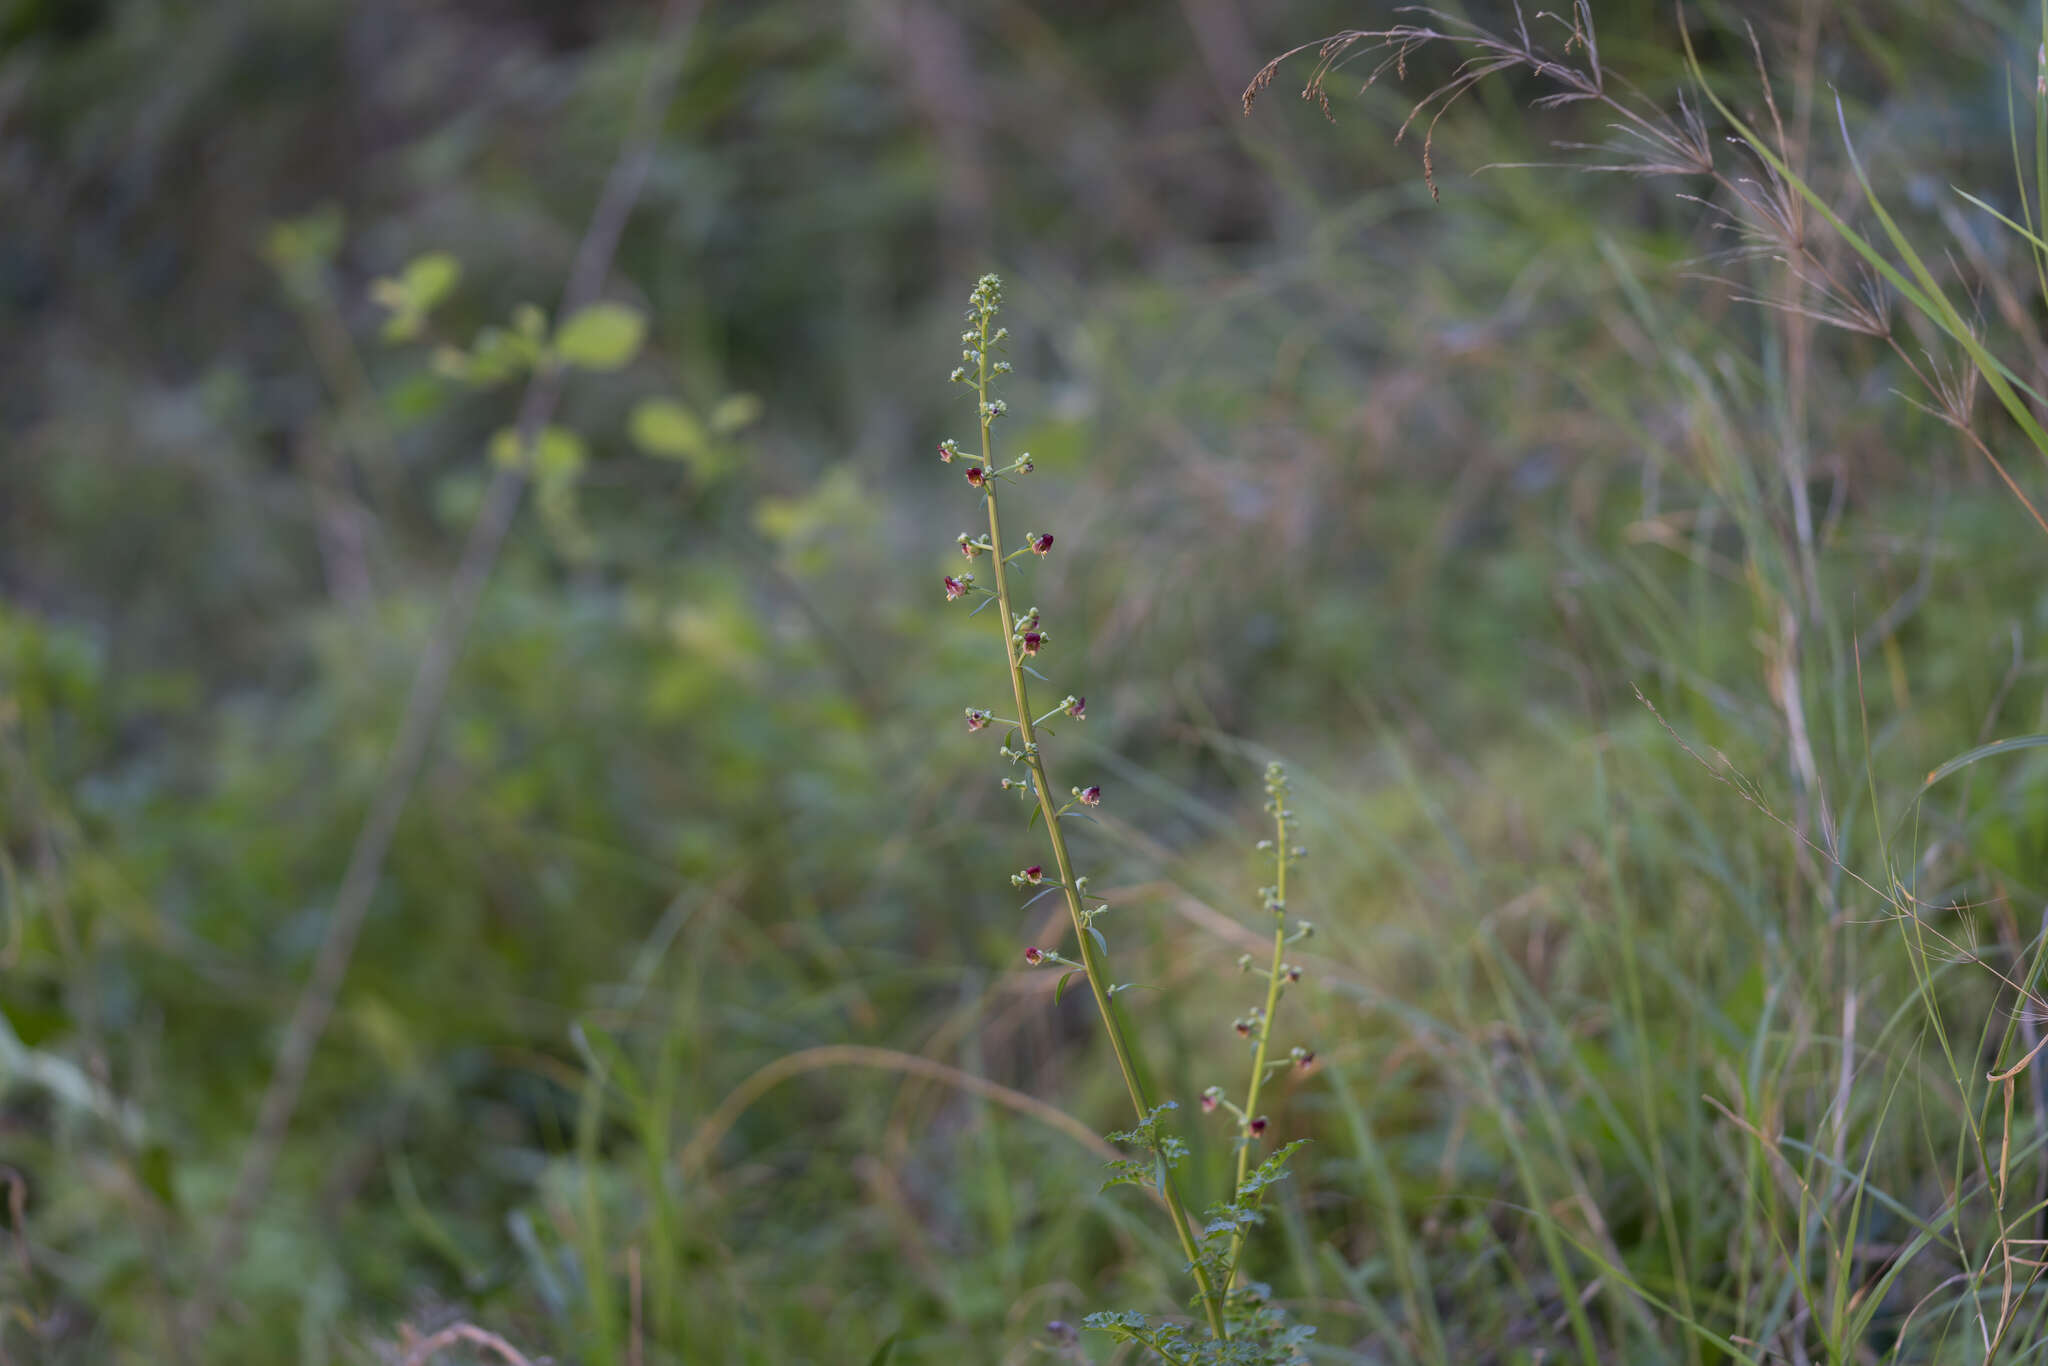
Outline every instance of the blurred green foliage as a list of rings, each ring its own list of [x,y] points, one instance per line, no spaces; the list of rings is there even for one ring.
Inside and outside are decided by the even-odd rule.
[[[1914,1002],[1940,999],[1974,1076],[2016,1016],[1993,975],[1959,957],[1922,983],[1874,900],[1679,746],[1729,758],[1765,805],[1882,886],[1881,835],[1958,940],[2010,965],[2047,893],[2040,762],[2011,758],[1911,806],[1926,770],[1987,737],[2041,728],[2039,534],[1937,421],[1886,392],[1911,381],[1867,340],[1806,336],[1686,269],[1723,244],[1681,185],[1500,169],[1600,132],[1518,82],[1480,89],[1434,135],[1439,207],[1392,131],[1429,72],[1319,113],[1276,88],[1247,120],[1237,92],[1270,54],[1368,15],[1355,6],[780,0],[711,8],[698,29],[602,311],[547,320],[641,79],[653,15],[643,3],[11,0],[0,14],[0,900],[0,1174],[14,1183],[0,1287],[9,1361],[390,1361],[401,1332],[470,1317],[561,1361],[812,1362],[863,1360],[895,1332],[895,1363],[1025,1360],[1045,1321],[1115,1304],[1171,1312],[1176,1256],[1080,1150],[1000,1106],[889,1072],[826,1067],[761,1094],[697,1169],[676,1157],[733,1088],[778,1057],[849,1041],[934,1056],[1110,1127],[1122,1121],[1080,1002],[1014,970],[1031,928],[1001,886],[1018,834],[959,712],[998,686],[975,627],[941,608],[938,581],[971,514],[929,453],[968,424],[945,380],[958,297],[989,266],[1010,277],[1017,443],[1053,475],[1028,519],[1060,534],[1037,591],[1092,720],[1075,749],[1115,797],[1086,853],[1155,992],[1138,1009],[1167,1094],[1191,1095],[1237,1061],[1218,994],[1240,949],[1201,910],[1250,908],[1258,773],[1271,752],[1295,763],[1316,854],[1300,894],[1320,929],[1307,1001],[1323,1068],[1276,1103],[1281,1132],[1313,1137],[1259,1247],[1331,1361],[1522,1361],[1584,1355],[1577,1304],[1605,1360],[1727,1360],[1673,1322],[1913,1361],[1971,1361],[1967,1319],[1902,1331],[1935,1274],[1894,1287],[1874,1325],[1842,1331],[1779,1254],[1811,1233],[1743,1122],[1863,1164],[1886,1197],[1843,1217],[1848,1241],[1893,1246],[1968,1181],[1958,1125],[1985,1094],[1948,1095]],[[528,343],[583,365],[539,458],[551,470],[499,568],[221,1324],[203,1346],[174,1332],[502,431]],[[1714,71],[1754,104],[1750,18],[1813,160],[1835,167],[1826,90],[1838,88],[1888,187],[1939,233],[1942,184],[2010,197],[2002,69],[2032,74],[2032,30],[2000,6],[1705,6],[1687,16]],[[1821,792],[1787,764],[1776,604],[1798,596],[1777,450],[1803,447],[1822,531],[1801,676]],[[1599,8],[1605,61],[1663,99],[1680,78],[1672,14],[1634,1]],[[2024,1182],[2041,1167],[2042,1107],[2022,1102]],[[1219,1129],[1193,1162],[1213,1184],[1233,1157]]]

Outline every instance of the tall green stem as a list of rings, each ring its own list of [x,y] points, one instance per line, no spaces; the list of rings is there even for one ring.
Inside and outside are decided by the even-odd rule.
[[[1132,1049],[1113,1007],[1106,964],[1090,933],[1044,761],[1037,745],[1010,595],[996,491],[992,477],[985,485],[997,607],[1022,743],[1074,929],[1084,970],[1136,1115],[1142,1123],[1150,1110]],[[1168,1166],[1157,1163],[1160,1193],[1181,1246],[1191,1266],[1211,1331],[1220,1339],[1228,1339],[1220,1299],[1199,1256],[1189,1220]],[[988,401],[989,361],[988,318],[985,312],[979,320],[978,366],[976,386],[983,470],[994,471],[990,431],[992,416]]]

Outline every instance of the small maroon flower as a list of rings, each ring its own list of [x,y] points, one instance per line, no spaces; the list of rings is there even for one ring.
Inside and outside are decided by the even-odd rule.
[[[1032,865],[1022,870],[1022,875],[1025,881],[1032,885],[1039,885],[1043,879],[1043,869],[1041,865]]]
[[[970,485],[977,488],[981,488],[985,486],[988,480],[988,475],[982,466],[976,465],[968,468],[965,472],[965,477]]]
[[[1091,807],[1100,805],[1101,799],[1101,789],[1099,785],[1092,785],[1081,790],[1079,794],[1079,799],[1083,804]]]
[[[1219,1089],[1214,1086],[1203,1092],[1200,1098],[1200,1104],[1204,1113],[1212,1113],[1218,1108],[1220,1101]]]
[[[1046,637],[1044,633],[1035,630],[1023,632],[1021,637],[1024,653],[1028,656],[1036,656],[1040,651],[1045,643]]]
[[[1266,1116],[1260,1116],[1251,1120],[1247,1127],[1252,1136],[1257,1137],[1263,1135],[1269,1122]]]
[[[1054,535],[1048,532],[1040,535],[1030,541],[1030,547],[1038,555],[1042,557],[1048,554],[1054,542]]]
[[[1046,961],[1047,955],[1043,949],[1034,946],[1027,948],[1024,952],[1024,958],[1028,966],[1034,967],[1042,965]]]
[[[1300,1070],[1307,1071],[1315,1064],[1316,1056],[1313,1050],[1297,1049],[1296,1064]]]
[[[1297,983],[1302,979],[1303,973],[1299,966],[1290,964],[1285,967],[1284,974],[1288,983]]]
[[[986,710],[969,708],[966,711],[967,727],[970,733],[979,731],[987,727],[991,719],[991,713]]]
[[[946,595],[948,601],[956,600],[967,593],[971,579],[967,577],[944,576],[943,582]]]
[[[963,533],[958,542],[963,557],[972,560],[980,553],[980,547]]]
[[[1237,1033],[1243,1037],[1249,1037],[1251,1030],[1251,1023],[1245,1019],[1240,1019],[1234,1022],[1234,1027]]]
[[[1080,720],[1085,719],[1086,711],[1086,702],[1085,697],[1076,697],[1066,706],[1066,714],[1073,719]]]

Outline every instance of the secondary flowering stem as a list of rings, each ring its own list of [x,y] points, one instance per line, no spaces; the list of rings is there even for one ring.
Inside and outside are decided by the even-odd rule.
[[[1077,940],[1082,966],[1138,1120],[1143,1121],[1151,1111],[1136,1065],[1135,1056],[1112,1004],[1107,966],[1092,934],[1059,820],[1060,816],[1036,737],[1010,595],[1007,558],[999,554],[991,556],[1001,634],[1016,706],[1024,760],[1029,768]],[[1183,1251],[1194,1273],[1207,1322],[1217,1338],[1228,1339],[1221,1300],[1199,1255],[1187,1213],[1178,1194],[1170,1168],[1163,1161],[1157,1165],[1160,1193]],[[978,316],[976,392],[981,444],[981,471],[993,470],[990,428],[996,411],[989,401],[989,310],[983,309]],[[990,547],[1003,545],[994,478],[979,481],[987,505]]]
[[[1258,1101],[1266,1073],[1269,1047],[1281,986],[1286,935],[1285,898],[1289,852],[1284,788],[1275,790],[1269,778],[1276,833],[1274,843],[1276,871],[1271,903],[1274,919],[1274,935],[1265,1002],[1258,1024],[1258,1037],[1241,1121],[1242,1131],[1232,1195],[1234,1201],[1246,1178],[1251,1152],[1257,1140],[1253,1127],[1258,1111]],[[1233,1234],[1223,1293],[1228,1294],[1236,1278],[1245,1234],[1241,1227]]]

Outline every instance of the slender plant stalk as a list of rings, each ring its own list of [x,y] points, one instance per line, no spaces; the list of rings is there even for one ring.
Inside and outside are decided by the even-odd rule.
[[[1077,939],[1083,969],[1137,1117],[1142,1123],[1151,1111],[1139,1072],[1134,1050],[1113,1007],[1107,967],[1087,919],[1045,764],[1037,742],[1011,600],[995,484],[990,428],[998,411],[990,405],[990,308],[977,309],[977,367],[975,384],[984,482],[998,619],[1016,709],[1020,740]],[[1229,1338],[1220,1297],[1198,1252],[1190,1222],[1167,1163],[1157,1163],[1158,1189],[1195,1278],[1209,1328],[1219,1340]]]
[[[1284,951],[1287,940],[1285,910],[1287,868],[1289,857],[1284,789],[1275,790],[1271,808],[1275,821],[1275,883],[1270,903],[1274,918],[1274,934],[1265,1001],[1257,1027],[1258,1035],[1241,1123],[1242,1129],[1232,1190],[1233,1200],[1245,1181],[1251,1151],[1257,1139],[1252,1127],[1266,1073],[1273,1022],[1281,990]],[[1236,1280],[1245,1231],[1240,1227],[1232,1236],[1224,1292],[1227,1296]],[[1269,769],[1269,790],[1274,783]]]

